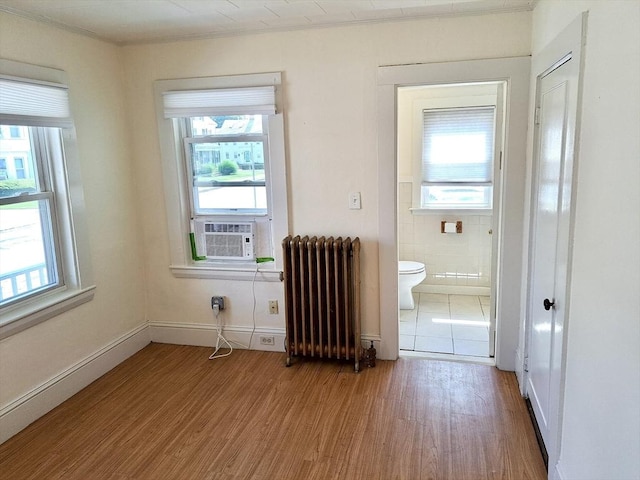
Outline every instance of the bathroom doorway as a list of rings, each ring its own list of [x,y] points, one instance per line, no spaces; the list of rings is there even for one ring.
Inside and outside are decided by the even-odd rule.
[[[407,86],[397,88],[397,204],[398,260],[403,264],[408,261],[424,265],[426,274],[415,278],[419,283],[412,288],[413,308],[409,309],[402,301],[399,313],[399,348],[401,356],[419,356],[493,364],[495,355],[497,263],[498,236],[492,233],[497,230],[500,209],[501,163],[504,140],[505,81]],[[406,289],[406,277],[400,268],[399,289]]]

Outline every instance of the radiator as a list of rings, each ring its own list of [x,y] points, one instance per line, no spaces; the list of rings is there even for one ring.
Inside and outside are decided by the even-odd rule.
[[[360,245],[359,238],[337,238],[288,236],[282,241],[284,269],[287,367],[291,365],[291,356],[296,356],[348,360],[353,360],[356,373],[360,368],[360,359],[362,355],[360,311],[360,272],[359,257]]]

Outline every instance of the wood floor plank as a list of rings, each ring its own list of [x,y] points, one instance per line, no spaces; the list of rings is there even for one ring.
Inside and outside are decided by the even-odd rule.
[[[124,480],[167,479],[256,480],[397,479],[418,480],[545,479],[546,474],[523,399],[519,395],[515,375],[487,366],[404,358],[394,362],[379,361],[376,367],[354,374],[351,364],[297,359],[290,368],[284,368],[284,353],[235,351],[230,357],[208,361],[209,348],[151,344],[0,446],[0,479],[111,479]]]

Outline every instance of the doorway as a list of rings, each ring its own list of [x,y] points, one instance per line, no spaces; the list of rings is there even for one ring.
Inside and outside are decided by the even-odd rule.
[[[425,266],[425,278],[411,290],[414,298],[412,310],[401,300],[399,316],[400,355],[443,358],[492,364],[495,350],[495,292],[497,265],[498,235],[493,235],[494,227],[499,224],[501,172],[500,158],[503,150],[504,130],[504,100],[506,81],[397,87],[398,253],[400,261],[417,263]],[[407,295],[404,274],[401,268],[399,294],[401,299]]]
[[[397,359],[399,354],[398,263],[398,183],[396,135],[397,90],[401,87],[420,85],[436,85],[490,82],[506,82],[505,103],[505,146],[502,161],[503,167],[500,208],[500,222],[493,230],[493,235],[498,235],[500,247],[497,257],[495,308],[496,328],[495,362],[499,369],[515,371],[518,339],[522,274],[522,229],[511,227],[522,222],[524,199],[525,164],[530,57],[513,57],[509,58],[427,64],[379,67],[377,92],[378,170],[378,197],[379,227],[378,240],[379,290],[384,293],[379,296],[380,328],[380,340],[379,357],[385,359]]]

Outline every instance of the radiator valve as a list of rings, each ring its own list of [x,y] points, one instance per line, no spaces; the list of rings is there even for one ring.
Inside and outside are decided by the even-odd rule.
[[[364,352],[364,356],[363,360],[365,364],[369,367],[375,367],[376,365],[376,350],[374,346],[374,342],[372,340],[370,348],[366,349]]]

